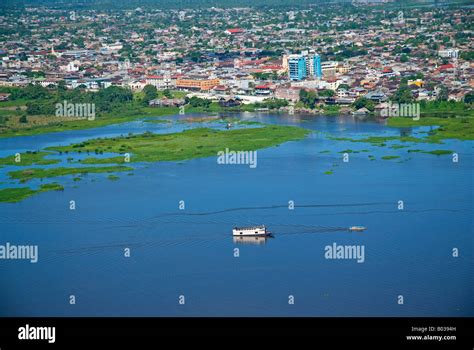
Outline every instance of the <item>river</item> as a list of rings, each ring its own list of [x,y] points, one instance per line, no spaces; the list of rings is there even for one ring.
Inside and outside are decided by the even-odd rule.
[[[39,255],[38,263],[21,260],[0,260],[0,316],[474,316],[473,187],[474,142],[447,140],[444,145],[412,144],[405,148],[390,148],[396,141],[380,147],[364,143],[332,140],[329,135],[337,137],[396,136],[402,131],[375,121],[361,121],[351,117],[257,114],[244,113],[232,116],[248,120],[305,127],[314,131],[308,138],[257,151],[258,166],[218,164],[215,157],[176,162],[134,164],[133,176],[118,173],[120,180],[109,181],[106,174],[90,174],[77,183],[69,176],[53,180],[65,185],[65,191],[42,193],[18,203],[0,203],[0,244],[38,245]],[[62,144],[75,143],[91,138],[149,131],[167,133],[198,126],[223,127],[215,123],[194,124],[176,123],[182,116],[172,116],[173,123],[157,124],[139,121],[93,129],[42,135],[0,139],[0,156]],[[273,238],[234,241],[231,232],[235,225],[265,224],[274,234]],[[363,261],[352,258],[329,259],[326,252],[333,245],[363,247]],[[459,160],[455,163],[451,154],[439,156],[417,152],[407,153],[408,149],[448,149],[457,154]],[[13,167],[0,168],[1,188],[11,186],[5,175]],[[430,129],[425,127],[402,130],[417,137]],[[354,225],[366,226],[365,232],[352,232],[347,229]],[[75,201],[76,210],[70,210],[70,200]],[[387,155],[401,158],[383,160]]]

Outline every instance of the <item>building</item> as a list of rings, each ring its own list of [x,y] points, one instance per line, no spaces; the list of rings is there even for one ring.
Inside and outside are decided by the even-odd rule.
[[[218,102],[221,107],[236,107],[241,105],[241,101],[237,98],[229,97],[221,97]]]
[[[368,92],[364,97],[377,103],[379,103],[384,102],[388,100],[388,97],[381,91],[370,91],[372,92]]]
[[[305,58],[306,64],[307,76],[312,77],[318,78],[319,80],[322,76],[321,61],[320,55],[313,52],[303,51],[301,55]]]
[[[227,29],[225,32],[226,34],[231,35],[236,35],[243,34],[244,32],[244,30],[240,28],[230,28],[232,29]]]
[[[322,73],[321,58],[319,54],[315,54],[313,57],[314,74],[312,75],[319,79],[323,78],[322,77]]]
[[[321,68],[322,74],[327,75],[335,75],[337,69],[338,63],[339,62],[331,61],[326,61],[322,63],[321,64]]]
[[[152,107],[177,107],[181,106],[185,104],[185,100],[181,98],[175,98],[169,99],[165,97],[161,98],[163,99],[156,99],[149,101],[149,106]]]
[[[11,94],[9,93],[0,93],[0,101],[8,101]]]
[[[267,96],[271,94],[271,89],[270,85],[266,84],[262,85],[255,86],[255,94],[258,95],[262,96],[263,95]]]
[[[151,76],[147,76],[145,81],[146,85],[150,85],[155,86],[158,90],[163,89],[169,89],[173,88],[172,79],[168,76],[169,77],[154,75],[149,75]]]
[[[288,68],[289,76],[290,80],[302,80],[307,77],[306,62],[304,56],[300,55],[292,55],[288,56]]]
[[[275,97],[279,99],[285,99],[289,101],[298,102],[300,97],[299,98],[300,91],[301,89],[297,87],[280,87],[275,90]]]
[[[319,54],[314,53],[314,51],[310,52],[306,51],[302,51],[300,55],[291,55],[283,57],[283,68],[288,68],[289,75],[291,80],[301,80],[310,77],[321,79],[322,75],[321,59]],[[303,65],[300,60],[304,60],[304,69]]]
[[[218,85],[220,85],[220,80],[216,78],[212,78],[192,77],[187,78],[183,77],[176,80],[176,87],[180,89],[190,89],[209,90]]]
[[[438,52],[438,56],[445,58],[458,58],[459,56],[459,50],[457,49],[447,49],[445,50],[439,50]]]

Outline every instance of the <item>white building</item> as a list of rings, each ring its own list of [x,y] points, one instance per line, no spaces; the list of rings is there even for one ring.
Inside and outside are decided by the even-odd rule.
[[[445,58],[458,58],[459,56],[459,50],[457,49],[447,49],[445,50],[439,50],[438,52],[438,56]]]
[[[74,61],[71,61],[73,62],[69,62],[66,66],[61,66],[60,68],[64,71],[68,72],[69,73],[77,72],[79,71],[79,67],[78,62]]]
[[[171,89],[173,86],[171,77],[167,76],[163,76],[151,75],[152,76],[147,76],[145,82],[146,85],[152,85],[154,86],[158,89],[164,90],[165,89]]]

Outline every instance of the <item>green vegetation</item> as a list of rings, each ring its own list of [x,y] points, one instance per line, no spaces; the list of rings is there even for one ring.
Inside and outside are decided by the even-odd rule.
[[[142,103],[146,106],[148,106],[149,102],[154,99],[157,98],[157,90],[155,86],[151,85],[146,85],[143,89],[142,94],[143,92],[143,96]]]
[[[353,103],[353,107],[357,110],[362,108],[366,108],[370,111],[373,112],[375,108],[375,105],[373,101],[368,99],[364,97],[360,97]]]
[[[63,186],[56,183],[47,184],[41,185],[39,189],[35,190],[28,187],[12,188],[0,189],[0,202],[10,202],[8,203],[18,202],[31,196],[37,194],[44,192],[51,191],[60,191],[64,190]]]
[[[146,119],[145,122],[150,123],[154,123],[159,124],[163,123],[164,124],[168,123],[172,123],[172,121],[167,119]]]
[[[26,152],[21,154],[18,158],[14,155],[2,158],[0,158],[0,165],[22,166],[41,165],[46,165],[55,164],[61,161],[57,159],[45,159],[43,158],[51,153],[45,152]],[[17,158],[20,161],[16,162]]]
[[[8,174],[11,179],[17,179],[23,181],[23,182],[28,181],[34,178],[46,178],[62,176],[74,174],[100,173],[107,172],[129,171],[134,169],[124,166],[109,166],[107,167],[90,167],[68,168],[61,167],[61,168],[42,169],[38,168],[33,168],[22,170],[10,172]]]
[[[312,90],[306,91],[308,90],[302,89],[301,89],[299,93],[300,102],[302,103],[304,107],[312,109],[314,109],[319,101],[319,98],[317,92]]]
[[[112,174],[107,177],[107,178],[112,181],[115,181],[121,179],[117,176]]]
[[[445,118],[449,116],[474,116],[474,112],[472,109],[472,105],[470,105],[470,97],[467,93],[465,102],[457,102],[452,100],[448,101],[443,100],[429,101],[424,101],[424,100],[420,102],[420,112],[422,116],[431,117],[438,117]]]
[[[341,107],[338,105],[324,105],[324,106],[323,110],[324,114],[331,115],[336,115],[340,113],[340,111]]]
[[[470,117],[464,118],[448,118],[426,117],[422,117],[418,120],[414,120],[411,118],[393,117],[388,119],[387,125],[391,127],[399,127],[397,128],[406,127],[429,126],[440,126],[437,128],[432,130],[426,138],[420,139],[416,139],[420,142],[439,142],[444,139],[474,140],[474,118]]]
[[[45,124],[26,127],[18,127],[16,126],[3,129],[0,129],[0,137],[7,137],[20,136],[35,135],[54,132],[59,132],[69,130],[78,130],[102,127],[107,125],[123,123],[149,116],[153,117],[177,114],[179,108],[171,107],[151,108],[149,107],[131,108],[124,108],[120,111],[108,113],[98,116],[93,120],[84,120],[59,121],[54,117],[50,117],[44,116]]]
[[[451,154],[454,152],[450,150],[434,150],[432,151],[422,151],[421,153],[431,154],[436,155],[446,155]]]
[[[216,156],[218,152],[226,149],[238,151],[247,151],[270,147],[289,141],[301,139],[308,135],[310,131],[302,128],[290,126],[265,125],[259,128],[236,129],[223,131],[206,128],[198,128],[170,134],[155,134],[148,132],[138,135],[131,136],[89,140],[79,144],[65,146],[51,147],[47,149],[62,152],[68,152],[87,151],[99,153],[108,152],[123,154],[130,153],[132,162],[147,162],[183,160],[211,156]],[[123,163],[123,157],[114,157],[106,159],[87,159],[82,162],[92,164],[97,163]]]
[[[376,160],[376,157],[372,155],[368,155],[369,160],[373,161]]]
[[[410,146],[404,145],[394,144],[396,145],[391,145],[390,148],[395,149],[399,149],[408,147]]]
[[[287,100],[283,99],[272,98],[268,98],[261,102],[254,103],[254,108],[260,108],[277,109],[288,106],[289,104]]]
[[[396,159],[400,158],[400,156],[382,156],[381,159],[385,160],[389,160]]]
[[[331,170],[325,171],[324,174],[327,175],[332,175],[334,173],[332,169]]]
[[[95,158],[89,157],[79,162],[82,164],[90,164],[88,165],[95,164],[119,164],[126,163],[125,161],[125,157],[121,156],[116,156],[118,157],[99,158]]]
[[[196,107],[209,108],[211,105],[211,100],[199,98],[195,96],[194,96],[190,98],[186,97],[185,102],[191,106],[192,107]]]

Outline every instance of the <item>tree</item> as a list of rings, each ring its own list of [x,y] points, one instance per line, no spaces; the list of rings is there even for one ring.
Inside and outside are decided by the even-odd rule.
[[[157,97],[157,90],[155,86],[147,84],[143,89],[144,96],[143,99],[143,103],[147,106],[149,102]]]
[[[173,95],[169,89],[165,89],[163,92],[163,95],[167,98],[169,99],[173,98]]]
[[[26,115],[22,115],[19,120],[20,123],[28,123],[27,117]]]
[[[300,95],[300,100],[303,104],[306,107],[311,109],[315,108],[315,106],[318,101],[318,94],[314,91],[312,90],[308,91],[304,89],[301,89],[300,92],[299,97]]]
[[[30,84],[22,91],[22,97],[26,99],[30,99],[32,100],[45,98],[50,96],[50,92],[47,89],[40,85],[36,85]]]
[[[474,60],[474,51],[463,51],[462,53],[461,51],[460,58],[461,58],[465,60],[471,61]]]
[[[211,104],[211,100],[206,99],[202,99],[195,96],[188,98],[186,96],[186,102],[190,104],[193,107],[200,107],[209,108],[209,107]]]
[[[467,93],[464,98],[464,102],[469,104],[474,103],[474,92],[470,91],[472,92]]]
[[[448,99],[448,90],[445,86],[441,85],[438,90],[437,96],[437,100],[440,101],[447,101]]]
[[[366,108],[370,111],[374,111],[375,107],[374,102],[369,99],[365,98],[366,97],[362,97],[358,99],[353,103],[353,107],[357,110],[365,107]]]
[[[336,93],[332,90],[325,89],[318,92],[319,97],[320,96],[325,97],[333,97],[335,94]]]
[[[409,59],[407,55],[406,54],[402,54],[400,57],[400,62],[404,63],[409,61]]]
[[[57,87],[58,91],[63,91],[67,89],[66,86],[66,82],[64,80],[60,80],[62,81],[59,81]]]
[[[404,104],[413,102],[413,96],[410,89],[407,85],[403,84],[401,84],[399,88],[392,97],[392,100],[398,103],[402,103]]]

